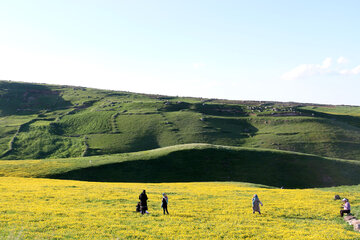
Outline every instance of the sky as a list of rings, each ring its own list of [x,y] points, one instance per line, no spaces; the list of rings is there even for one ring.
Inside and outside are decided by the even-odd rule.
[[[311,103],[360,105],[360,13],[360,1],[356,0],[260,0],[216,0],[183,0],[179,1],[163,0],[103,0],[99,1],[85,0],[40,1],[0,0],[0,80],[70,85],[136,92],[169,95],[244,100],[290,101]]]

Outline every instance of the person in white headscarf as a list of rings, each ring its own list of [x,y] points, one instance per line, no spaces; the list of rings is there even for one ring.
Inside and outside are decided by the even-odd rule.
[[[260,213],[258,214],[261,214],[260,209],[260,205],[259,207],[260,203],[262,207],[263,206],[262,202],[259,199],[256,193],[253,197],[252,202],[253,213],[258,212]]]
[[[340,214],[342,218],[344,214],[345,213],[350,214],[350,210],[351,210],[350,204],[348,200],[348,199],[345,198],[341,200],[344,202],[343,207],[345,209],[341,210],[340,209]]]

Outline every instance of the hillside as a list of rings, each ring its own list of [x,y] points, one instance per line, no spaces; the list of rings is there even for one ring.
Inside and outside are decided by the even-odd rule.
[[[222,100],[216,99],[184,98],[92,89],[79,87],[19,83],[0,81],[0,187],[2,191],[0,238],[13,239],[100,239],[146,239],[200,238],[223,239],[358,239],[359,234],[338,216],[340,202],[332,200],[335,194],[351,199],[352,213],[358,217],[360,212],[359,197],[359,186],[341,186],[360,184],[360,107],[315,105],[311,104]],[[134,211],[140,191],[147,189],[150,213],[143,216]],[[251,198],[256,192],[263,203],[261,216],[251,212]],[[161,195],[165,191],[169,196],[169,215],[162,215],[160,205]],[[316,187],[320,189],[293,189]]]
[[[219,146],[203,144],[188,144],[169,147],[141,152],[79,158],[38,160],[0,161],[0,175],[7,177],[38,177],[92,181],[115,182],[191,182],[214,181],[230,181],[247,182],[279,187],[292,188],[323,187],[356,184],[360,183],[360,162],[317,157],[319,156],[273,150],[255,149]]]
[[[359,107],[328,106],[294,103],[264,102],[174,97],[92,89],[80,87],[47,85],[0,81],[0,159],[18,160],[25,159],[63,158],[134,152],[187,143],[204,143],[245,147],[275,149],[306,153],[329,157],[360,160],[360,144]]]

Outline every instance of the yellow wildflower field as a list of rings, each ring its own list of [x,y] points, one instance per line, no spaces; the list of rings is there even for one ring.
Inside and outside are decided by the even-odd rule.
[[[1,239],[259,239],[263,240],[268,239],[360,239],[360,234],[353,231],[339,218],[340,202],[332,200],[335,193],[316,190],[295,190],[258,188],[239,183],[164,183],[158,184],[126,183],[101,183],[60,180],[16,178],[1,177],[0,182],[0,235]],[[147,190],[149,201],[149,214],[142,215],[135,212],[138,197],[143,189]],[[251,204],[252,195],[256,193],[264,205],[261,209],[262,215],[252,213]],[[170,215],[163,215],[161,207],[162,192],[167,192],[169,199],[169,208]],[[350,200],[360,197],[359,193],[348,196]]]

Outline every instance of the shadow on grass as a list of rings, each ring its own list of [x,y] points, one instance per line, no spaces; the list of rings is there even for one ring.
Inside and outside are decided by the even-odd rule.
[[[190,182],[213,181],[234,181],[247,182],[279,187],[293,188],[325,187],[330,186],[360,183],[360,165],[351,162],[331,160],[315,156],[295,154],[283,152],[271,151],[257,151],[249,150],[235,151],[223,149],[196,149],[173,152],[166,155],[148,160],[137,160],[86,168],[75,170],[60,174],[47,176],[51,178],[107,182]]]
[[[71,106],[70,102],[63,99],[58,91],[54,91],[45,85],[41,85],[29,83],[19,83],[3,81],[0,81],[0,87],[1,91],[0,98],[0,111],[1,115],[5,116],[10,115],[25,115],[37,113],[41,111],[48,110],[52,110]]]

